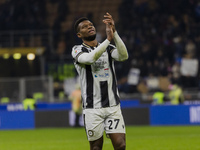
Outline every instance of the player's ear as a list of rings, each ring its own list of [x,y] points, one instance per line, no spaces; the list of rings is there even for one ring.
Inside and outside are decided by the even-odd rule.
[[[77,35],[80,39],[81,37],[81,35],[78,31]]]

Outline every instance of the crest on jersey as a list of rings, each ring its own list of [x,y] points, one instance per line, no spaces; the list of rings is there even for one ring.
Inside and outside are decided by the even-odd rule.
[[[77,53],[77,50],[75,50],[77,47],[76,45],[74,48],[74,49],[75,51],[73,52]]]

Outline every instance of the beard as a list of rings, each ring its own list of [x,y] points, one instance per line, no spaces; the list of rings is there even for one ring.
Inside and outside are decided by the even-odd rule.
[[[82,38],[86,41],[91,41],[95,40],[96,36],[96,34],[86,37]]]

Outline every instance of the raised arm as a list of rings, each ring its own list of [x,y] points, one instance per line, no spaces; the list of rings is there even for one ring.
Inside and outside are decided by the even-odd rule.
[[[94,63],[105,51],[110,42],[110,41],[106,39],[103,43],[102,43],[95,49],[91,52],[89,53],[83,53],[79,55],[81,56],[78,56],[77,61],[80,63],[85,64],[89,64],[87,65]]]
[[[77,56],[77,60],[79,63],[86,64],[91,64],[95,62],[105,51],[111,40],[113,40],[114,35],[113,34],[112,25],[107,22],[103,22],[106,24],[106,31],[107,39],[91,52],[89,53],[79,53],[81,54]]]
[[[117,49],[113,50],[112,55],[113,58],[118,61],[124,61],[128,59],[128,53],[126,47],[124,43],[119,36],[117,32],[118,31],[115,31],[114,36],[114,40],[116,47],[116,48]]]
[[[115,28],[115,24],[114,21],[112,17],[109,13],[105,13],[107,14],[103,16],[107,19],[103,19],[106,21],[111,25],[114,33],[114,42],[116,46],[116,49],[113,50],[112,55],[113,58],[118,61],[123,61],[128,59],[128,53],[125,45],[121,38],[119,36]]]

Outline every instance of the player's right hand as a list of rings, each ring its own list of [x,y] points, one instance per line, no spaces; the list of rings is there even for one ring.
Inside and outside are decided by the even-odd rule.
[[[110,20],[108,19],[104,19],[103,21],[106,25],[106,31],[107,39],[110,41],[112,41],[114,35],[113,34],[113,26]]]
[[[107,39],[110,41],[112,41],[114,34],[113,36],[112,24],[111,26],[108,22],[106,25],[106,31]]]

